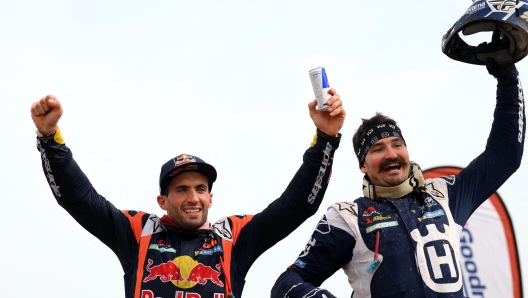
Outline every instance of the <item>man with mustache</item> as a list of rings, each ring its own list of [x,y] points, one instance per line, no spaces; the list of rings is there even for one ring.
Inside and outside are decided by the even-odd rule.
[[[328,278],[342,268],[347,276],[355,297],[465,297],[463,293],[460,261],[459,232],[475,209],[500,187],[520,166],[525,136],[525,120],[523,92],[515,66],[500,67],[489,57],[486,65],[489,73],[498,79],[496,105],[493,124],[485,150],[457,175],[425,180],[419,166],[411,161],[402,132],[394,120],[379,113],[369,119],[364,119],[353,138],[353,145],[361,172],[365,174],[363,181],[363,196],[353,201],[333,204],[319,222],[308,243],[295,262],[277,280],[272,290],[272,298],[324,298],[335,297],[327,290],[318,287]]]

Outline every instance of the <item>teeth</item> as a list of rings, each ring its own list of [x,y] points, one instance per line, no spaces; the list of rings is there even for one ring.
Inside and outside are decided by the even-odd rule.
[[[391,167],[397,167],[401,166],[397,163],[394,163],[389,165],[384,169],[387,169]]]
[[[193,209],[195,210],[186,210],[183,212],[188,213],[197,213],[201,211],[197,209]]]

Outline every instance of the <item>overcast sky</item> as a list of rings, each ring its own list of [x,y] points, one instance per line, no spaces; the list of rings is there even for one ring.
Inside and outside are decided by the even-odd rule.
[[[396,119],[407,142],[410,157],[425,169],[445,165],[463,167],[483,151],[491,125],[495,99],[496,82],[483,67],[453,61],[441,52],[441,37],[472,3],[468,1],[269,1],[53,1],[3,1],[0,5],[0,43],[1,137],[4,145],[0,157],[4,215],[0,219],[4,232],[0,262],[0,297],[124,297],[123,272],[113,252],[84,230],[56,203],[43,175],[29,111],[31,103],[50,93],[63,102],[64,114],[60,124],[65,141],[96,189],[119,208],[163,214],[156,201],[160,166],[179,153],[195,154],[215,166],[220,176],[215,184],[211,222],[229,214],[256,214],[281,194],[302,161],[302,157],[316,130],[307,112],[307,103],[314,98],[307,71],[317,66],[326,67],[330,83],[342,96],[347,115],[330,185],[319,211],[288,237],[257,260],[247,276],[244,297],[266,297],[279,274],[296,259],[329,204],[354,199],[361,195],[361,176],[350,140],[362,117],[369,118],[378,110]],[[528,278],[528,237],[527,162],[498,190],[513,218],[526,286]],[[345,275],[340,271],[322,285],[339,297],[348,297],[351,291]],[[528,60],[517,64],[523,82],[528,85]]]

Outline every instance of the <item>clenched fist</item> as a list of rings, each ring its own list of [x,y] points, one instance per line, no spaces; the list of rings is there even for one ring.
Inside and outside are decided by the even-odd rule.
[[[58,127],[57,125],[59,120],[63,113],[63,110],[60,101],[53,95],[47,95],[38,101],[33,103],[30,110],[32,119],[37,129],[42,135],[47,136],[52,134],[56,131]]]

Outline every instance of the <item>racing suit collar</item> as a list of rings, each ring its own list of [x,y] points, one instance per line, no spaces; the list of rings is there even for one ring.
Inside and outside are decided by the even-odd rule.
[[[161,223],[166,226],[171,226],[180,229],[180,227],[173,222],[168,216],[167,214],[166,214],[161,217]],[[196,230],[209,230],[210,226],[208,218],[205,223],[199,228]]]
[[[420,188],[423,188],[425,184],[425,180],[422,174],[421,168],[416,163],[411,161],[410,164],[411,168],[409,178],[403,182],[399,185],[392,187],[387,187],[377,186],[370,183],[366,174],[363,179],[363,195],[368,198],[374,200],[380,197],[388,198],[393,199],[397,199],[402,197],[411,192]]]

